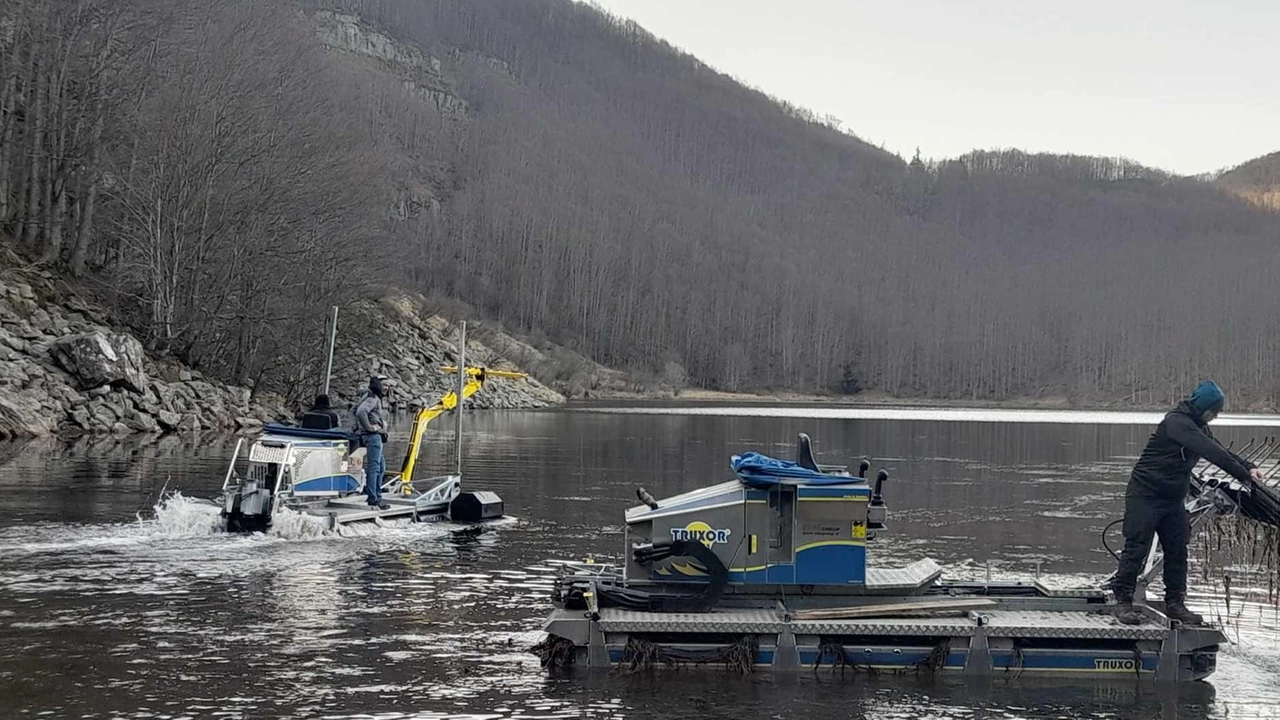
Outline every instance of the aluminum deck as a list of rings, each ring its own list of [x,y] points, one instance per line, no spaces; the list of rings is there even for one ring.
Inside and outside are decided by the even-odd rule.
[[[405,518],[418,519],[442,515],[448,511],[448,504],[424,504],[412,498],[393,496],[383,496],[383,502],[391,507],[385,510],[369,507],[364,495],[307,503],[302,509],[306,514],[322,518],[328,521],[330,528],[349,523],[382,519],[401,519]]]
[[[927,587],[942,576],[942,568],[934,560],[926,558],[901,568],[885,568],[867,567],[864,586],[868,593],[907,592]]]

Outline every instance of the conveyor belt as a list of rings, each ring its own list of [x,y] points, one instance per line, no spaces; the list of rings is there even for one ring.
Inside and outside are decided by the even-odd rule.
[[[796,635],[973,636],[981,617],[989,637],[1154,640],[1162,639],[1169,630],[1153,619],[1139,626],[1122,625],[1110,614],[1087,612],[997,610],[972,613],[970,617],[948,618],[867,618],[852,620],[797,620],[787,623],[779,611],[760,609],[729,610],[704,613],[654,613],[615,609],[600,610],[599,627],[606,632],[655,633],[777,633],[789,626]]]

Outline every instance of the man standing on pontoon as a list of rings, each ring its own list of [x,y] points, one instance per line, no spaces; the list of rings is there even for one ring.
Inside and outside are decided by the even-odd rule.
[[[360,437],[361,445],[366,448],[365,467],[365,490],[369,507],[389,508],[381,499],[381,486],[385,470],[385,462],[383,452],[385,425],[382,415],[381,398],[384,392],[382,380],[378,377],[372,377],[369,382],[368,391],[357,405],[354,411],[356,424],[355,431]]]
[[[1202,457],[1243,482],[1262,478],[1255,466],[1229,451],[1214,438],[1207,425],[1225,408],[1225,394],[1215,382],[1207,380],[1200,383],[1156,428],[1132,472],[1127,490],[1123,530],[1125,545],[1112,586],[1117,601],[1116,616],[1124,624],[1140,624],[1144,618],[1132,606],[1137,578],[1144,567],[1154,535],[1158,535],[1164,557],[1163,574],[1167,617],[1189,625],[1202,625],[1203,617],[1187,609],[1185,603],[1187,584],[1187,549],[1190,538],[1189,518],[1185,506],[1192,470]]]

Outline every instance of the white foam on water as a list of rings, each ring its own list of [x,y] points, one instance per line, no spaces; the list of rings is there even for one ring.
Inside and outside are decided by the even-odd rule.
[[[181,492],[176,491],[163,495],[153,508],[153,518],[143,518],[140,512],[137,516],[138,525],[152,525],[158,531],[156,535],[163,537],[195,537],[212,535],[222,532],[222,524],[219,507],[210,501],[184,496]]]
[[[153,508],[152,517],[143,517],[140,512],[133,523],[74,525],[47,523],[28,526],[15,526],[0,530],[0,552],[7,554],[48,554],[85,552],[122,551],[131,547],[144,546],[160,540],[207,537],[221,533],[219,508],[211,502],[185,496],[176,491],[163,496]]]
[[[287,509],[283,509],[273,517],[271,526],[267,532],[268,535],[288,540],[303,540],[316,539],[341,536],[340,534],[329,530],[325,521],[318,517]]]
[[[184,496],[180,491],[165,494],[153,507],[152,517],[137,516],[137,523],[149,537],[156,539],[204,537],[225,534],[220,507],[211,501]],[[266,536],[289,540],[334,537],[338,535],[328,531],[323,519],[290,510],[284,510],[275,516],[271,528],[264,534],[254,534],[259,537]]]
[[[70,525],[58,523],[45,523],[0,529],[0,552],[8,556],[38,554],[63,554],[81,552],[121,552],[158,545],[188,545],[205,537],[211,541],[256,544],[286,541],[312,541],[348,538],[381,538],[397,541],[409,541],[442,536],[460,527],[450,522],[414,522],[409,518],[355,523],[330,529],[325,519],[286,508],[276,515],[271,526],[265,533],[229,534],[224,531],[219,506],[212,501],[187,496],[178,491],[163,494],[148,514],[138,513],[134,522],[107,524]],[[520,522],[515,518],[508,517],[485,523],[486,528],[509,526]]]

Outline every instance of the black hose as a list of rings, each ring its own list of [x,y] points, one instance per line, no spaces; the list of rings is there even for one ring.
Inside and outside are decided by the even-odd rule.
[[[636,549],[633,554],[636,561],[645,566],[674,557],[686,557],[697,562],[708,575],[705,583],[690,583],[697,591],[642,590],[638,588],[629,588],[614,579],[604,580],[593,583],[600,608],[616,607],[651,612],[707,612],[717,604],[728,580],[728,569],[711,550],[697,541],[667,541]],[[559,580],[553,593],[568,609],[581,609],[587,607],[586,593],[593,587],[591,582],[575,579],[561,585]]]
[[[1110,554],[1118,561],[1120,560],[1120,556],[1111,548],[1107,541],[1107,534],[1111,528],[1123,522],[1123,517],[1110,523],[1104,528],[1101,534],[1102,543],[1109,554]]]

